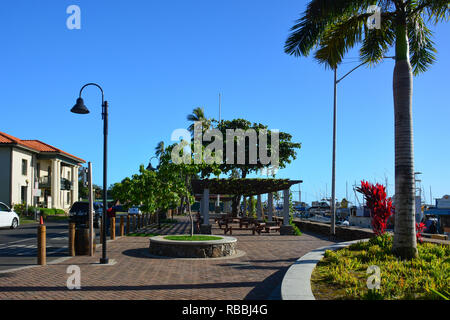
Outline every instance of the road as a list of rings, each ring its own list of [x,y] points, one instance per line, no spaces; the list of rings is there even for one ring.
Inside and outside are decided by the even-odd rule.
[[[0,228],[0,272],[12,269],[29,266],[36,265],[37,261],[37,231],[38,223],[20,225],[17,229],[12,230],[8,228]],[[46,241],[47,263],[49,263],[63,257],[68,257],[68,221],[59,221],[57,222],[46,222]],[[99,244],[100,240],[99,229],[94,229],[96,233],[96,243]],[[119,224],[117,220],[116,227],[116,235],[119,235]]]
[[[35,265],[37,261],[37,223],[20,225],[17,229],[13,230],[6,228],[0,228],[0,271],[31,265]],[[67,256],[68,238],[68,233],[67,222],[51,222],[46,224],[47,228],[47,261],[50,262],[60,257]]]

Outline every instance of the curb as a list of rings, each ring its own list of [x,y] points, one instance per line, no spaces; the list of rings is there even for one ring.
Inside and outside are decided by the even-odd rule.
[[[337,250],[358,242],[370,240],[368,239],[361,239],[363,240],[358,240],[343,242],[328,246],[320,247],[309,252],[297,260],[287,271],[282,281],[281,288],[281,300],[315,300],[311,287],[311,275],[316,265],[323,257],[326,250]]]

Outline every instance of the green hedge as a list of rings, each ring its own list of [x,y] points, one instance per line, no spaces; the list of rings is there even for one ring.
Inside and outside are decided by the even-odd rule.
[[[28,212],[25,204],[17,204],[15,205],[14,206],[14,211],[21,216],[34,215],[35,210],[36,211],[40,211],[43,216],[56,215],[65,214],[65,211],[61,209],[49,208],[45,208],[30,206],[28,206]]]

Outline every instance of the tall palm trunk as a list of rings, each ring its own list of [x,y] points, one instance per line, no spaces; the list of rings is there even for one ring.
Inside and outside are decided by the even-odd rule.
[[[393,250],[394,254],[403,259],[410,259],[417,256],[417,249],[415,225],[415,204],[414,171],[413,136],[412,107],[413,77],[409,57],[409,48],[407,34],[406,23],[400,23],[397,29],[396,48],[396,62],[394,70],[393,83],[394,108],[395,118],[395,224]]]

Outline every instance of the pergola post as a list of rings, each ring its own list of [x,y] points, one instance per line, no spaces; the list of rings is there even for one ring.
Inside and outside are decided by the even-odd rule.
[[[209,189],[204,189],[203,192],[202,203],[203,203],[202,207],[202,211],[203,223],[200,227],[200,233],[203,234],[211,234],[211,226],[209,222]]]
[[[268,194],[268,221],[273,221],[273,193],[271,192],[269,193]]]
[[[283,224],[280,229],[280,235],[293,235],[293,228],[289,223],[290,216],[289,213],[289,198],[290,194],[289,189],[290,188],[283,190]]]
[[[258,221],[262,220],[262,209],[261,196],[259,193],[257,196],[257,219]]]

